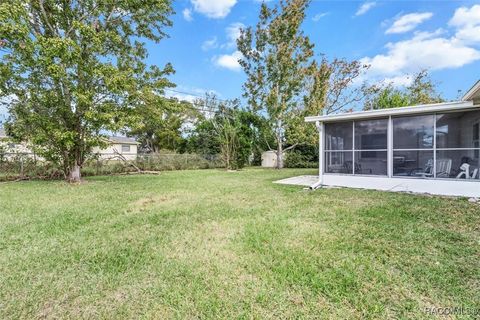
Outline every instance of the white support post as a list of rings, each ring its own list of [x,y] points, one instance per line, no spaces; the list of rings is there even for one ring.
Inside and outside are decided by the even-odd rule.
[[[389,116],[387,130],[387,174],[389,178],[393,178],[393,121],[391,116]]]
[[[356,161],[355,156],[355,121],[352,121],[352,170],[351,174],[354,175],[355,175],[355,165]]]
[[[318,130],[319,134],[319,184],[323,184],[324,164],[325,155],[324,148],[324,139],[325,141],[324,132],[324,123],[322,122],[316,122],[316,126]]]
[[[432,166],[433,174],[433,178],[436,178],[437,172],[437,150],[436,150],[437,148],[436,143],[437,145],[436,138],[436,121],[437,117],[435,112],[433,115],[433,126],[434,124],[433,133],[433,161]]]

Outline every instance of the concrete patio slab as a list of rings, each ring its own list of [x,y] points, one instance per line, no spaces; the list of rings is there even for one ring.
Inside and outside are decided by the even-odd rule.
[[[318,181],[318,176],[314,175],[306,175],[302,176],[298,176],[284,179],[276,181],[274,181],[274,183],[290,185],[295,185],[304,186],[308,187],[314,184]]]

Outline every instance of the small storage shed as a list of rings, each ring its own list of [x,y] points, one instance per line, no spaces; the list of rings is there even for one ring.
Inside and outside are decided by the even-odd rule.
[[[261,163],[262,167],[271,168],[275,168],[277,165],[277,156],[276,151],[266,151],[262,153],[261,158]]]

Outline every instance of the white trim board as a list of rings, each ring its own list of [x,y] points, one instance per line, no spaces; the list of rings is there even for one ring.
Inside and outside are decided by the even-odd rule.
[[[451,180],[404,178],[375,177],[325,174],[323,177],[323,185],[328,186],[332,186],[356,188],[397,192],[404,192],[423,193],[448,196],[456,196],[480,198],[480,180],[472,181]]]
[[[361,119],[369,119],[403,115],[405,116],[417,114],[425,114],[440,112],[475,110],[480,110],[480,105],[474,106],[473,101],[460,101],[458,102],[453,102],[433,104],[413,106],[376,110],[353,112],[348,113],[334,114],[322,116],[310,116],[305,118],[305,122],[331,122]]]

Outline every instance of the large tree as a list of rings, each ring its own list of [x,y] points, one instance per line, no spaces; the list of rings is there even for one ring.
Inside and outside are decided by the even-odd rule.
[[[360,62],[337,58],[329,60],[324,56],[317,62],[314,57],[313,45],[301,28],[310,0],[283,0],[271,9],[264,3],[261,7],[259,21],[254,30],[250,27],[242,31],[237,43],[239,50],[243,56],[239,62],[248,76],[244,86],[244,94],[253,110],[266,119],[269,128],[274,132],[277,155],[277,168],[283,167],[283,153],[299,144],[316,144],[315,128],[304,123],[304,116],[333,113],[344,110],[364,98],[364,85],[354,83],[368,67]]]
[[[305,16],[305,11],[309,4],[310,0],[281,0],[279,4],[271,8],[263,3],[260,10],[259,21],[254,31],[251,27],[242,30],[237,42],[238,48],[243,56],[239,61],[247,76],[247,80],[244,86],[244,95],[247,99],[250,106],[253,110],[267,119],[275,135],[277,158],[277,168],[283,168],[283,153],[292,146],[285,148],[285,133],[290,124],[292,111],[297,109],[302,102],[305,94],[304,86],[305,78],[312,69],[313,46],[308,37],[304,35],[301,26]]]
[[[86,0],[78,1],[50,0],[3,0],[0,4],[0,49],[3,53],[0,59],[0,98],[8,97],[10,118],[6,128],[10,134],[35,146],[37,152],[49,160],[61,164],[69,181],[79,181],[81,167],[94,146],[102,146],[105,142],[104,133],[109,130],[116,131],[126,127],[134,116],[134,110],[145,105],[145,100],[151,102],[160,98],[161,89],[170,84],[164,77],[173,71],[169,63],[162,69],[154,66],[148,67],[144,61],[148,54],[142,39],[158,42],[166,36],[163,28],[172,25],[168,17],[172,12],[170,0]]]

